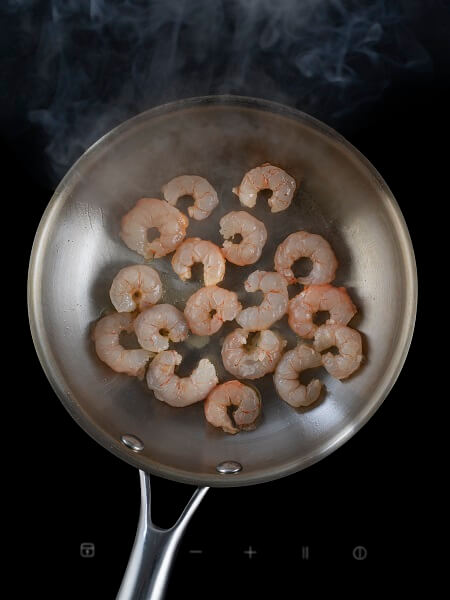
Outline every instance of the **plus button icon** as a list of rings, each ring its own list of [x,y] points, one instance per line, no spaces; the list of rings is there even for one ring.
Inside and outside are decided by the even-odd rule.
[[[254,549],[253,551],[251,544],[248,549],[249,550],[245,550],[244,553],[247,554],[249,559],[252,559],[253,555],[257,553]]]

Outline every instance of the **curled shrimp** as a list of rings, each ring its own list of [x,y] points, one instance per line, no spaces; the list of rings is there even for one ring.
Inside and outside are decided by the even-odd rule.
[[[169,347],[169,340],[176,342],[183,341],[188,336],[189,330],[186,320],[182,312],[173,306],[168,304],[159,304],[146,309],[140,313],[134,323],[134,330],[141,346],[145,349],[154,352],[159,352],[165,350]]]
[[[346,325],[356,313],[357,311],[347,292],[345,287],[335,287],[329,284],[322,285],[310,285],[289,301],[288,310],[288,322],[293,331],[303,338],[313,338],[318,327],[313,321],[314,315],[320,311],[328,311],[330,314],[330,318],[326,323],[338,323]]]
[[[314,284],[322,284],[331,282],[334,278],[338,263],[334,253],[330,245],[322,236],[304,231],[299,231],[289,235],[278,247],[275,254],[274,262],[276,270],[285,277],[290,284],[297,282],[305,285]],[[296,278],[291,268],[292,264],[301,258],[309,258],[313,264],[311,271],[307,276]]]
[[[277,392],[282,399],[293,407],[308,406],[317,400],[320,394],[321,388],[321,382],[317,379],[312,380],[307,386],[300,383],[299,379],[299,375],[303,370],[321,366],[322,362],[321,355],[312,348],[304,344],[301,344],[292,350],[286,352],[281,359],[276,367],[274,375],[274,382]]]
[[[145,349],[125,349],[120,343],[119,339],[120,333],[124,331],[128,333],[133,333],[133,316],[129,313],[114,313],[101,318],[96,324],[93,333],[93,338],[97,355],[105,363],[112,369],[117,372],[139,377],[143,378],[146,365],[153,354]]]
[[[200,289],[191,296],[186,303],[185,309],[184,313],[190,329],[195,335],[204,336],[212,335],[220,329],[224,321],[230,321],[236,318],[237,314],[241,311],[242,307],[237,297],[237,293],[215,286],[208,286]]]
[[[322,363],[326,370],[334,377],[338,379],[343,379],[348,377],[359,368],[362,360],[362,345],[361,336],[358,331],[349,327],[339,324],[330,324],[321,325],[316,331],[313,344],[316,351],[321,352],[335,345],[339,351],[339,355],[333,355],[330,351],[322,356]]]
[[[214,365],[207,359],[201,359],[198,364],[189,377],[181,378],[174,373],[175,367],[181,363],[182,359],[181,355],[174,351],[163,351],[155,356],[148,369],[146,379],[149,389],[153,391],[156,398],[174,407],[184,407],[203,400],[213,388],[217,385],[218,381]]]
[[[121,269],[115,277],[110,290],[110,297],[113,304],[118,312],[132,312],[138,309],[142,310],[157,303],[162,295],[162,284],[158,272],[149,266],[143,265],[133,265]]]
[[[187,208],[189,216],[196,220],[202,220],[207,218],[219,203],[217,193],[208,181],[202,177],[191,175],[183,175],[174,178],[165,185],[162,190],[165,200],[174,207],[181,196],[188,195],[194,197],[194,205]]]
[[[269,189],[273,192],[267,202],[271,208],[271,212],[275,213],[287,209],[291,203],[296,186],[295,179],[280,168],[272,165],[268,163],[264,163],[246,173],[239,186],[232,189],[233,193],[238,195],[240,201],[243,205],[251,208],[255,206],[257,197],[259,191],[265,189]]]
[[[155,198],[141,198],[131,210],[122,217],[120,236],[128,247],[148,259],[162,257],[176,249],[185,237],[189,219],[177,209],[166,202]],[[149,242],[147,236],[147,231],[151,228],[158,228],[161,237]]]
[[[226,382],[215,387],[209,394],[204,404],[204,408],[205,416],[208,422],[215,427],[220,427],[227,433],[234,434],[239,432],[239,430],[251,430],[255,429],[255,423],[261,411],[261,400],[259,394],[251,387],[236,380]],[[235,426],[227,412],[230,406],[237,407],[232,414]]]
[[[248,213],[243,211],[233,211],[222,217],[220,221],[220,233],[225,239],[222,250],[223,254],[228,261],[234,264],[241,266],[252,264],[258,261],[261,255],[264,246],[267,240],[267,231],[264,223],[260,221]],[[234,243],[228,240],[238,234],[242,236],[240,243]]]
[[[250,343],[246,344],[251,332],[238,328],[225,337],[221,353],[224,367],[229,372],[236,377],[246,379],[256,379],[262,377],[268,373],[273,372],[281,356],[282,351],[287,342],[279,336],[270,330],[261,331],[256,334]]]
[[[196,237],[184,240],[177,249],[172,258],[172,268],[182,280],[191,279],[191,268],[194,263],[203,263],[204,267],[204,280],[205,286],[215,285],[224,279],[225,272],[225,259],[219,247],[213,243]]]
[[[255,292],[260,289],[263,293],[265,297],[260,305],[246,308],[241,311],[236,320],[241,327],[249,331],[255,331],[269,329],[272,324],[282,318],[287,310],[289,299],[286,280],[279,273],[262,271],[256,271],[251,273],[245,282],[244,287],[247,292]]]

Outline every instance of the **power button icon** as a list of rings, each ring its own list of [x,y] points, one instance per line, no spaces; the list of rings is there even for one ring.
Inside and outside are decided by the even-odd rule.
[[[352,554],[354,559],[359,561],[364,560],[367,558],[367,553],[368,555],[367,549],[363,546],[357,546],[353,548]]]
[[[84,558],[91,558],[95,556],[95,545],[92,543],[88,543],[84,542],[86,543],[81,543],[80,548],[80,556]]]

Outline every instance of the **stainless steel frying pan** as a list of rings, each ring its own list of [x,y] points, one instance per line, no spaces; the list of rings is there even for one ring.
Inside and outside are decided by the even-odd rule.
[[[189,99],[158,107],[131,119],[102,138],[83,155],[62,180],[44,214],[34,241],[29,274],[29,311],[32,334],[39,358],[52,386],[73,418],[99,443],[141,471],[142,510],[134,548],[119,595],[121,599],[160,599],[178,539],[209,486],[238,486],[264,482],[299,471],[325,457],[351,437],[379,407],[393,385],[405,360],[414,327],[417,286],[415,264],[410,238],[399,207],[380,175],[357,150],[327,126],[300,112],[274,103],[247,98],[225,96]],[[115,373],[97,359],[90,337],[91,325],[110,307],[108,291],[113,277],[122,266],[144,261],[121,242],[119,235],[120,218],[143,196],[161,197],[161,186],[174,176],[185,173],[204,175],[219,193],[220,205],[206,222],[191,221],[188,234],[206,237],[221,245],[218,222],[225,212],[239,209],[239,199],[230,191],[250,168],[267,161],[276,163],[302,183],[289,210],[272,215],[265,199],[259,200],[253,214],[265,222],[270,235],[259,262],[247,268],[228,268],[222,286],[237,291],[244,306],[257,303],[244,292],[243,281],[254,268],[272,270],[275,247],[291,232],[302,229],[323,235],[333,246],[340,264],[334,284],[346,286],[360,311],[351,324],[363,333],[366,360],[362,368],[346,382],[335,381],[324,372],[320,374],[327,393],[309,410],[294,410],[276,396],[270,375],[254,382],[262,394],[263,419],[257,430],[230,436],[206,424],[201,403],[179,410],[156,400],[142,381]],[[200,486],[178,523],[170,530],[162,531],[151,524],[149,473]],[[216,365],[220,380],[233,378],[222,367],[219,351],[223,337],[237,325],[228,324],[208,340],[193,338],[176,347],[184,357],[180,374],[187,374],[200,357],[209,357]],[[161,274],[165,290],[163,301],[183,308],[185,300],[201,285],[200,281],[181,282],[173,273],[168,257],[153,262]],[[295,338],[284,319],[274,326],[288,339],[288,348],[295,346]]]

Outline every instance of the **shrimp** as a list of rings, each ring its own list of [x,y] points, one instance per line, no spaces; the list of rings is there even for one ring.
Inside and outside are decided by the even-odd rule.
[[[189,219],[177,209],[166,202],[155,198],[141,198],[131,210],[122,217],[120,236],[128,247],[148,259],[162,257],[176,249],[185,237]],[[160,237],[149,242],[147,236],[147,231],[150,227],[159,229]]]
[[[175,206],[179,198],[184,195],[188,195],[194,197],[194,205],[187,208],[189,216],[196,220],[202,220],[207,218],[219,203],[217,193],[208,181],[202,177],[191,175],[182,175],[173,179],[163,186],[162,190],[165,200],[170,204]]]
[[[225,338],[221,352],[222,356],[223,364],[226,370],[236,377],[247,379],[256,379],[262,377],[268,373],[273,372],[281,356],[282,351],[287,342],[278,335],[270,330],[261,331],[257,334],[250,344],[246,343],[251,332],[238,328],[232,332]]]
[[[357,311],[347,292],[345,287],[335,287],[329,284],[322,285],[310,285],[289,301],[288,310],[288,322],[293,331],[303,338],[313,338],[318,327],[313,321],[314,314],[320,311],[329,311],[331,317],[326,323],[338,323],[345,325],[350,321]]]
[[[149,266],[143,265],[133,265],[121,269],[114,279],[110,291],[110,297],[113,304],[118,312],[132,312],[138,309],[143,310],[157,303],[161,297],[162,293],[162,284],[158,272]]]
[[[149,389],[153,391],[157,399],[175,407],[184,407],[203,400],[216,385],[218,382],[214,365],[207,359],[201,359],[198,364],[189,377],[181,378],[174,373],[175,367],[181,363],[182,359],[181,355],[174,351],[164,351],[156,355],[149,367],[146,379]]]
[[[153,354],[145,349],[126,349],[119,343],[119,336],[122,331],[129,333],[133,333],[133,316],[129,313],[114,313],[101,318],[96,324],[93,333],[93,338],[97,355],[105,363],[112,369],[117,372],[139,377],[142,379],[144,375],[146,365]]]
[[[322,384],[318,379],[314,379],[306,386],[300,383],[299,378],[299,373],[307,369],[321,366],[322,362],[321,355],[312,348],[304,344],[300,344],[295,348],[285,353],[277,365],[274,375],[274,383],[277,392],[282,399],[293,407],[308,406],[317,400],[320,394]]]
[[[154,352],[159,352],[165,350],[169,347],[169,340],[176,342],[183,341],[188,336],[189,330],[187,323],[182,312],[173,306],[168,304],[159,304],[145,310],[139,314],[134,323],[134,330],[141,346],[145,349]]]
[[[246,173],[239,186],[232,189],[233,193],[238,195],[240,201],[243,205],[251,208],[255,206],[258,192],[264,189],[269,189],[273,192],[267,202],[271,208],[271,212],[275,213],[287,209],[291,203],[296,186],[295,179],[280,168],[272,165],[268,163],[264,163]]]
[[[326,370],[334,377],[338,379],[342,379],[346,378],[359,368],[362,360],[362,345],[361,336],[358,331],[340,324],[330,324],[321,325],[316,331],[313,345],[316,351],[321,352],[335,345],[338,349],[340,354],[334,355],[329,352],[322,356],[322,363]]]
[[[184,240],[173,255],[172,262],[172,267],[177,274],[183,281],[191,278],[191,268],[194,263],[203,263],[204,267],[204,278],[205,286],[215,285],[224,279],[225,272],[225,259],[219,247],[211,242],[196,237]]]
[[[186,303],[184,314],[191,330],[194,334],[202,336],[211,335],[217,332],[221,327],[224,321],[232,321],[242,309],[236,293],[216,286],[208,286],[200,289],[191,296]]]
[[[298,231],[289,235],[277,248],[274,259],[275,269],[286,278],[289,284],[297,282],[305,285],[314,284],[322,284],[331,282],[334,278],[338,263],[334,253],[330,245],[322,236],[304,231]],[[301,258],[308,258],[312,261],[313,265],[310,273],[306,276],[296,278],[291,268],[292,264]]]
[[[269,329],[272,324],[282,318],[287,310],[289,299],[286,280],[279,274],[274,272],[258,271],[254,271],[247,279],[244,284],[246,292],[255,292],[260,289],[264,295],[264,299],[260,305],[243,309],[235,319],[241,327],[249,331],[255,331]]]
[[[260,221],[245,211],[233,211],[222,217],[220,221],[220,233],[225,239],[222,252],[226,259],[232,263],[241,266],[252,264],[258,261],[261,255],[264,246],[267,240],[267,231],[264,223]],[[241,235],[242,239],[239,244],[227,241],[237,234]]]
[[[209,394],[204,404],[204,408],[205,416],[208,422],[215,427],[221,427],[225,433],[235,434],[241,430],[251,430],[255,429],[255,423],[261,411],[261,400],[259,394],[251,387],[236,380],[226,382],[215,387]],[[235,427],[226,409],[231,406],[237,407],[232,414]]]

